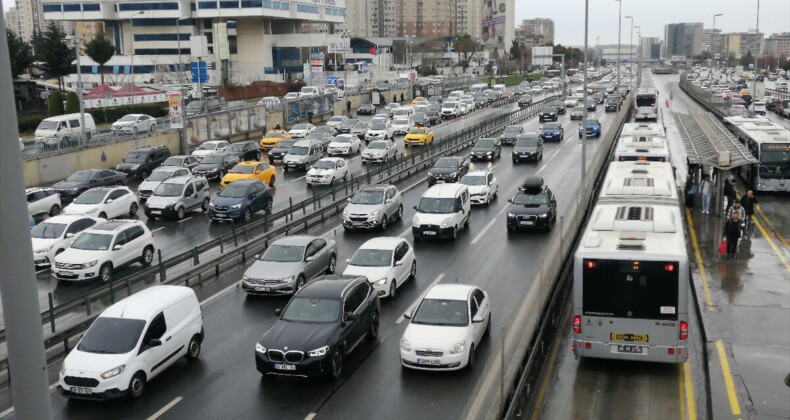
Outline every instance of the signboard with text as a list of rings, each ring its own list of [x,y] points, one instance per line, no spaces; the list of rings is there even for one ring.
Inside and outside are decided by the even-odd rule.
[[[168,93],[168,99],[169,111],[170,127],[175,129],[178,128],[178,129],[183,128],[183,123],[181,111],[182,102],[181,93]]]

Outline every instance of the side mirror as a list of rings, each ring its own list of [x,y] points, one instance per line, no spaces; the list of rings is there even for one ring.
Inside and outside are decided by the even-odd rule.
[[[117,246],[116,244],[113,248],[114,251],[121,250],[123,247],[123,245],[119,244]]]
[[[414,206],[413,207],[414,210],[418,210],[417,206],[416,205]]]
[[[98,179],[90,179],[90,181],[88,182],[93,183],[97,183],[98,181]]]
[[[507,202],[512,204],[513,202],[513,200],[512,199],[508,199]]]
[[[481,323],[485,320],[484,319],[482,316],[476,315],[472,320],[473,323]]]
[[[348,321],[353,321],[358,319],[359,318],[356,314],[348,312],[348,313],[345,314],[345,320]]]
[[[248,196],[248,199],[251,200],[254,198],[254,194],[252,193],[251,192]]]
[[[307,256],[305,260],[307,262],[311,262],[315,260],[315,256]]]
[[[353,198],[347,198],[346,201],[350,203],[352,199]]]
[[[115,199],[109,198],[108,198],[105,202],[105,203],[109,204],[115,201],[113,200]]]
[[[281,315],[282,311],[283,310],[279,308],[274,310],[275,316],[279,317]]]
[[[402,266],[404,262],[401,260],[399,260],[395,262],[394,266]]]
[[[385,200],[385,204],[388,204],[392,202],[392,199],[389,199],[389,198]]]
[[[162,343],[160,339],[150,339],[147,345],[149,348],[152,347],[157,347],[162,345]]]
[[[407,312],[403,314],[403,317],[406,319],[410,319],[412,318],[412,314],[411,312]]]

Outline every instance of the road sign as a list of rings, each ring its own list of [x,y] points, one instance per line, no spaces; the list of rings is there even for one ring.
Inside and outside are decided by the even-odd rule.
[[[203,83],[208,83],[207,62],[199,61],[201,62],[191,62],[190,64],[192,76],[192,84]]]

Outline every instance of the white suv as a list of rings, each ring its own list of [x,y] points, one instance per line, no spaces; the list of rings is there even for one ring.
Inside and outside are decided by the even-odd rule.
[[[36,216],[44,214],[48,214],[50,216],[55,216],[60,213],[62,206],[60,196],[55,190],[48,188],[27,188],[26,193],[28,212],[30,216]]]
[[[347,260],[348,265],[342,275],[361,275],[367,278],[380,297],[387,297],[394,298],[397,292],[397,288],[401,286],[408,280],[414,280],[416,276],[416,260],[413,249],[405,239],[398,237],[381,237],[368,240],[359,248],[351,259]]]
[[[153,235],[145,224],[136,220],[114,220],[96,225],[82,232],[67,249],[55,257],[55,263],[51,269],[52,273],[57,280],[80,281],[98,278],[105,282],[110,281],[113,270],[132,264],[139,261],[144,266],[151,265],[155,250]]]

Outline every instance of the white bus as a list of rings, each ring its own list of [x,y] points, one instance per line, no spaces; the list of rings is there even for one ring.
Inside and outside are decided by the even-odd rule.
[[[636,136],[651,137],[656,136],[665,137],[665,132],[661,124],[655,123],[642,122],[640,123],[627,123],[623,124],[620,134],[620,137],[627,137]]]
[[[688,359],[689,307],[689,269],[680,204],[653,204],[634,201],[605,203],[599,202],[594,209],[574,258],[573,316],[572,329],[573,336],[572,349],[576,356],[615,359],[672,363],[683,363]]]
[[[670,162],[670,154],[667,142],[664,137],[655,136],[651,137],[639,136],[631,136],[627,137],[620,137],[615,150],[614,161],[641,161]]]
[[[653,88],[638,88],[635,98],[634,115],[634,120],[647,119],[658,120],[658,99],[659,93],[657,89]]]
[[[613,162],[609,164],[598,198],[598,203],[611,202],[632,201],[679,204],[678,191],[676,187],[674,170],[669,162],[657,162],[623,161],[621,162]]]
[[[740,168],[741,174],[751,188],[756,191],[773,191],[786,192],[790,191],[790,130],[763,117],[730,117],[724,119],[726,125],[739,140],[743,144],[747,147],[754,157],[759,161],[759,165],[745,165]]]

